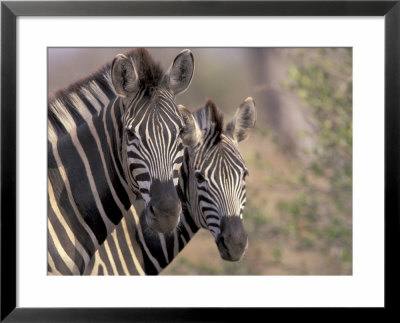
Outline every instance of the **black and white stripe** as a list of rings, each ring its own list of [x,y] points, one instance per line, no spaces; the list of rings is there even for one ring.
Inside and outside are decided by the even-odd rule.
[[[164,234],[158,234],[150,230],[145,219],[146,208],[137,204],[121,222],[92,259],[85,275],[152,275],[160,273],[178,254],[187,244],[196,232],[201,228],[205,228],[213,234],[222,258],[229,260],[239,260],[243,255],[247,246],[247,237],[241,224],[241,220],[246,199],[245,188],[245,179],[247,171],[244,161],[238,150],[237,141],[228,131],[223,131],[222,124],[222,118],[213,102],[209,100],[205,106],[195,112],[194,116],[202,132],[202,141],[195,147],[185,149],[183,164],[180,173],[178,191],[182,204],[183,211],[179,225],[172,232]],[[251,113],[255,113],[254,102],[250,98],[245,101],[250,107]],[[247,130],[254,128],[255,114],[254,118]]]
[[[180,56],[191,55],[189,51],[184,51],[175,59],[170,71],[163,73],[159,66],[153,62],[147,51],[141,49],[130,52],[126,57],[135,64],[131,67],[135,74],[135,90],[123,95],[115,80],[115,61],[87,79],[73,85],[64,91],[58,92],[55,98],[49,100],[48,113],[48,274],[82,274],[94,253],[124,216],[138,197],[150,202],[149,189],[154,181],[177,183],[179,170],[182,163],[183,148],[180,131],[184,125],[182,116],[174,101],[177,92],[168,85],[171,69],[183,67],[174,64]],[[128,75],[123,71],[122,76]]]

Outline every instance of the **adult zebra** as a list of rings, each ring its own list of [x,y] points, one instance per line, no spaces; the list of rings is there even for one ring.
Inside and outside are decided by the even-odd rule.
[[[71,86],[49,101],[48,110],[48,273],[53,274],[82,274],[94,253],[130,208],[136,197],[140,196],[147,204],[146,218],[150,228],[162,232],[171,231],[178,223],[181,210],[181,204],[176,192],[176,187],[183,156],[183,144],[195,144],[186,140],[182,133],[193,129],[194,118],[183,118],[182,113],[189,115],[184,108],[177,108],[174,96],[186,90],[191,81],[194,69],[193,56],[189,50],[182,51],[174,60],[169,70],[165,74],[159,65],[154,62],[146,50],[138,49],[126,55],[117,55],[112,63],[88,78]]]
[[[226,260],[237,261],[241,259],[247,247],[248,242],[247,235],[243,227],[242,216],[246,198],[245,189],[245,178],[248,173],[243,159],[238,150],[238,142],[247,138],[255,125],[256,117],[255,105],[252,98],[248,98],[241,104],[232,120],[223,129],[223,118],[215,104],[210,100],[201,108],[193,113],[196,120],[195,126],[200,128],[202,132],[202,140],[198,145],[185,149],[184,160],[181,170],[178,191],[183,207],[180,223],[173,232],[164,234],[156,233],[149,229],[144,216],[145,210],[137,205],[136,210],[132,208],[131,213],[124,218],[93,257],[85,275],[119,275],[158,274],[175,258],[200,228],[208,229],[214,237],[221,257]],[[140,216],[134,211],[142,209],[144,214]]]

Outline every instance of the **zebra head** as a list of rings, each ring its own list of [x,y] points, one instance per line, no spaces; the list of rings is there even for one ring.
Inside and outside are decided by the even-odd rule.
[[[139,193],[146,203],[147,212],[146,219],[150,227],[155,231],[164,233],[173,230],[178,223],[181,210],[181,204],[176,192],[179,176],[179,171],[182,164],[184,146],[194,144],[185,140],[184,132],[194,128],[190,126],[190,119],[183,117],[175,102],[175,96],[187,89],[192,79],[194,68],[194,62],[192,54],[189,50],[182,51],[174,60],[168,71],[164,73],[158,64],[154,63],[146,50],[140,49],[126,55],[117,55],[112,64],[111,71],[112,82],[115,90],[120,97],[120,106],[122,118],[121,140],[122,146],[120,155],[128,183],[134,191]]]
[[[204,107],[193,113],[203,134],[202,141],[196,148],[192,149],[193,162],[191,166],[194,171],[198,209],[196,213],[198,217],[197,221],[199,225],[211,231],[214,237],[221,256],[224,260],[239,261],[247,248],[248,242],[247,234],[243,226],[242,217],[246,199],[245,179],[248,174],[244,161],[238,149],[238,143],[246,139],[255,125],[256,119],[255,105],[252,98],[247,98],[237,110],[233,118],[223,130],[223,118],[214,103],[210,99]]]

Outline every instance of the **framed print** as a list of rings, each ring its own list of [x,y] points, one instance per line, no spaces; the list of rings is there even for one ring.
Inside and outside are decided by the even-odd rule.
[[[398,1],[208,1],[24,2],[2,1],[1,165],[1,320],[12,322],[29,320],[62,322],[99,321],[234,321],[265,314],[269,308],[290,309],[301,312],[300,308],[375,308],[377,316],[396,308],[391,292],[398,286],[395,262],[399,242],[398,157],[400,5]],[[76,101],[90,111],[104,110],[112,96],[111,112],[118,103],[121,112],[138,98],[153,98],[152,105],[161,100],[186,117],[169,116],[168,122],[157,115],[159,132],[143,131],[125,116],[112,119],[130,121],[115,130],[116,144],[105,130],[106,146],[94,134],[102,131],[93,120],[72,113]],[[139,179],[132,185],[121,180],[121,186],[138,187],[139,203],[124,203],[121,191],[97,194],[99,185],[109,184],[112,172],[103,171],[109,165],[106,148],[126,144],[127,162],[135,166],[115,166],[116,173],[140,167],[140,153],[157,143],[153,137],[160,133],[184,143],[187,154],[180,172],[175,169],[170,143],[155,149],[154,165],[147,158],[144,171],[130,172]],[[210,130],[219,133],[210,149],[228,140],[236,154],[224,172],[224,186],[220,186],[211,165],[191,162]],[[89,190],[106,227],[94,226],[101,220],[65,220],[69,205],[75,215],[83,212]],[[82,130],[71,142],[78,150],[64,149],[57,140],[64,129],[71,129],[82,120],[94,139],[85,143]],[[177,216],[189,209],[203,209],[205,219],[180,217],[181,231],[156,218],[160,207]],[[80,223],[104,249],[81,244],[84,238],[69,231],[73,221]],[[150,170],[170,168],[172,187],[140,184],[161,175]],[[118,208],[134,204],[132,223],[121,221],[121,231],[111,231],[119,223]],[[220,218],[212,212],[221,203],[237,218]],[[75,170],[79,161],[83,166],[75,193],[69,165]],[[101,208],[112,195],[116,203],[106,205],[115,218],[104,218]],[[192,200],[192,192],[184,186],[189,177],[200,196]],[[169,95],[156,100],[158,88],[167,88]],[[84,150],[103,151],[98,157],[86,157]],[[104,75],[90,74],[108,62]],[[135,232],[130,241],[120,239],[124,232]],[[213,206],[211,193],[225,190],[218,198]],[[205,235],[197,234],[196,225],[209,230]],[[225,166],[222,156],[222,148],[215,159]],[[168,203],[157,202],[158,192]],[[122,244],[134,248],[122,253]],[[65,237],[66,245],[59,241],[65,229]],[[86,82],[69,85],[86,77]],[[150,55],[161,64],[153,65]],[[96,161],[101,171],[94,173]],[[61,178],[65,186],[57,188]],[[230,242],[233,236],[241,243]],[[190,244],[182,250],[196,232]]]

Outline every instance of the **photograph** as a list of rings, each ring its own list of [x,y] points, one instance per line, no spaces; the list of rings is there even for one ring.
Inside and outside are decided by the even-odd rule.
[[[281,275],[331,275],[352,276],[353,269],[353,47],[179,47],[116,48],[112,47],[47,47],[47,158],[48,162],[47,195],[47,275]]]
[[[1,127],[0,322],[244,322],[272,311],[309,319],[309,310],[326,310],[330,313],[354,310],[377,320],[399,311],[393,292],[399,285],[396,262],[399,243],[399,167],[400,1],[177,1],[24,1],[8,0],[1,3]]]

